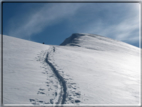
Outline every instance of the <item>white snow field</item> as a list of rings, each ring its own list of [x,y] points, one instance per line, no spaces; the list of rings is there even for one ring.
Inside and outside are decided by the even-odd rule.
[[[90,34],[85,34],[75,33],[70,37],[65,40],[60,46],[47,45],[24,40],[12,37],[7,36],[3,36],[3,76],[3,94],[4,106],[13,105],[42,106],[52,105],[54,106],[63,104],[73,106],[84,105],[107,106],[105,105],[114,106],[140,106],[141,100],[141,93],[140,88],[141,84],[140,53],[140,49],[131,45],[104,37],[96,35]]]
[[[55,96],[56,91],[58,94],[58,82],[52,71],[51,71],[49,67],[45,62],[44,64],[44,60],[46,56],[46,50],[48,50],[49,46],[20,39],[19,39],[12,37],[7,36],[3,36],[3,86],[3,96],[4,104],[11,105],[11,104],[24,105],[28,104],[29,105],[41,105],[51,103],[51,104],[56,102],[53,101],[56,101]]]

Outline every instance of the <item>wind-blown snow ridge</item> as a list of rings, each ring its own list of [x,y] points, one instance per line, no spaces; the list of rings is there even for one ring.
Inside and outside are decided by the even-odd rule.
[[[76,46],[84,48],[96,50],[101,51],[107,51],[120,52],[124,51],[122,52],[131,52],[133,54],[139,54],[137,53],[139,49],[136,47],[126,43],[120,41],[114,40],[113,39],[98,35],[94,34],[77,33],[75,33],[73,34],[69,37],[64,40],[63,43],[59,44],[62,46]]]
[[[85,41],[83,40],[79,40],[79,38],[84,37],[82,36],[87,37],[85,36],[94,37],[90,39],[92,39],[95,38],[104,40],[108,40],[111,41],[112,39],[98,35],[94,34],[78,33],[73,33],[70,37],[66,38],[63,43],[59,44],[62,45],[66,45],[70,44],[71,45],[76,45],[72,43],[75,42],[73,43],[77,43],[81,41]]]
[[[66,92],[67,88],[66,83],[64,79],[59,73],[58,71],[54,66],[49,60],[48,58],[50,54],[51,51],[55,52],[55,47],[50,47],[50,49],[48,50],[50,50],[47,54],[46,61],[47,63],[51,68],[58,79],[62,88],[61,91],[60,96],[58,100],[58,104],[65,104],[66,98]]]

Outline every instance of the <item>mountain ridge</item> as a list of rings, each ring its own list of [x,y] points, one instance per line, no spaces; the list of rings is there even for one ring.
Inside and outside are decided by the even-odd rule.
[[[137,53],[139,50],[139,48],[124,42],[116,40],[106,37],[94,34],[78,33],[73,33],[70,37],[66,38],[60,45],[61,46],[76,46],[85,48],[90,49],[98,50],[103,51],[115,51],[115,52],[117,51],[120,52],[118,51],[123,52],[121,51],[127,52],[127,51],[132,53],[137,54]],[[107,45],[107,49],[106,47]]]
[[[106,40],[119,42],[129,45],[134,46],[132,45],[127,43],[114,39],[107,37],[95,34],[83,33],[73,33],[70,37],[66,38],[60,45],[68,45],[66,44],[68,40],[68,43],[70,38],[72,40],[83,36],[88,36],[102,40]],[[136,47],[135,45],[134,47]],[[71,42],[71,41],[70,40],[70,42]]]

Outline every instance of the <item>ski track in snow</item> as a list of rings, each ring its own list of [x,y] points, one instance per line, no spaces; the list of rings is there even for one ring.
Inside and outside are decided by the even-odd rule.
[[[58,104],[65,104],[66,99],[67,91],[66,81],[64,79],[59,73],[59,72],[49,60],[49,55],[51,51],[55,52],[55,47],[52,47],[48,50],[50,50],[47,54],[46,58],[46,62],[51,68],[54,73],[58,79],[59,83],[60,81],[61,89],[60,96],[58,100]]]
[[[41,72],[46,75],[47,73],[47,80],[45,82],[47,87],[39,87],[39,90],[37,91],[37,95],[40,97],[34,98],[29,99],[30,102],[34,105],[43,105],[62,106],[62,104],[66,104],[77,105],[81,102],[81,92],[78,90],[79,88],[76,83],[74,83],[72,78],[69,75],[65,74],[61,68],[57,68],[59,67],[55,64],[54,55],[55,51],[56,53],[56,47],[54,46],[50,46],[48,50],[42,51],[39,53],[36,59],[36,60],[41,62],[42,64],[41,69],[44,69],[45,72]],[[47,98],[47,99],[44,98],[48,97]]]
[[[79,104],[81,101],[81,92],[78,90],[79,88],[76,83],[73,82],[72,78],[68,77],[70,76],[64,73],[66,72],[62,72],[64,71],[60,69],[62,68],[58,68],[58,67],[55,63],[55,61],[53,57],[55,52],[58,49],[56,48],[55,50],[55,46],[51,46],[48,50],[47,55],[45,60],[48,65],[50,66],[56,77],[57,77],[60,84],[61,90],[60,95],[58,99],[58,103],[56,104],[69,104],[73,105],[71,104],[79,105]]]
[[[28,100],[34,105],[47,105],[54,104],[52,105],[58,104],[58,100],[59,98],[57,97],[61,97],[59,95],[61,87],[60,86],[58,80],[52,71],[52,70],[48,64],[47,64],[45,59],[46,59],[47,52],[49,50],[45,51],[41,51],[36,58],[36,61],[40,61],[42,64],[41,69],[45,69],[43,70],[46,71],[41,73],[46,75],[47,73],[47,78],[45,82],[46,88],[44,87],[40,87],[37,93],[38,97],[36,98],[32,98]]]
[[[51,105],[56,106],[60,105],[65,104],[66,101],[67,91],[66,81],[64,79],[60,74],[58,70],[54,67],[56,65],[52,64],[54,62],[50,62],[51,58],[50,60],[49,55],[50,57],[52,56],[53,58],[53,53],[51,52],[55,52],[55,48],[56,47],[52,46],[47,50],[45,51],[41,51],[41,53],[39,53],[36,59],[36,60],[41,62],[43,66],[42,68],[41,66],[41,70],[43,67],[45,70],[46,71],[41,73],[46,74],[47,74],[47,78],[48,77],[46,81],[45,81],[47,88],[44,88],[40,87],[37,93],[37,96],[38,94],[39,98],[32,98],[28,100],[34,105],[48,105],[53,104]],[[47,100],[46,100],[41,97],[48,97]]]

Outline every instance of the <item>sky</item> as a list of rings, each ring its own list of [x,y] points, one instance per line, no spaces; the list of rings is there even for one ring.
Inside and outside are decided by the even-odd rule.
[[[60,45],[66,38],[70,36],[74,33],[86,33],[95,34],[108,37],[117,40],[125,42],[135,46],[139,47],[140,23],[140,4],[138,3],[44,3],[40,2],[42,3],[3,3],[3,35],[6,35],[24,39],[36,42],[43,43],[51,45]]]

